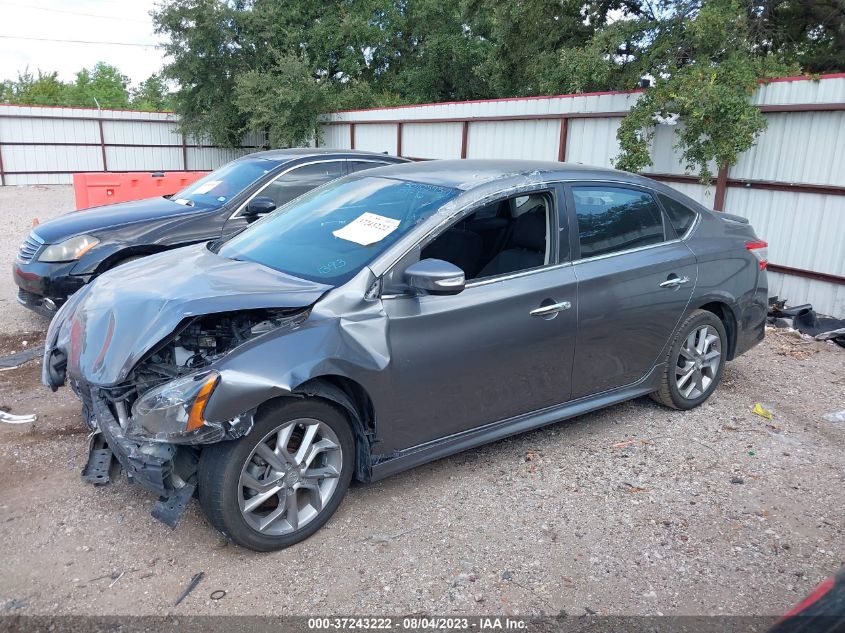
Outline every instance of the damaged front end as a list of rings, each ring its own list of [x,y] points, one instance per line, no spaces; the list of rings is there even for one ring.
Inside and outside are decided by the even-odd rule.
[[[120,384],[112,386],[93,386],[78,379],[71,379],[70,385],[82,401],[88,424],[95,433],[82,479],[95,484],[108,484],[115,458],[130,480],[161,496],[153,509],[153,516],[174,528],[194,493],[200,445],[236,439],[248,433],[252,428],[254,410],[225,421],[209,421],[204,415],[207,402],[222,377],[213,364],[247,341],[270,331],[296,327],[308,317],[308,309],[287,310],[258,310],[210,315],[186,319],[175,332],[151,350]]]
[[[67,382],[83,403],[83,416],[92,432],[89,458],[81,477],[92,484],[108,483],[116,467],[123,467],[128,478],[160,496],[152,515],[174,528],[193,494],[201,445],[240,438],[252,429],[254,410],[243,411],[229,419],[209,421],[204,415],[207,403],[221,381],[220,361],[233,351],[268,333],[296,328],[307,319],[313,305],[329,287],[296,279],[246,262],[222,260],[203,248],[196,247],[155,257],[142,268],[143,260],[122,268],[120,277],[108,273],[73,296],[59,311],[48,329],[41,380],[54,391]]]

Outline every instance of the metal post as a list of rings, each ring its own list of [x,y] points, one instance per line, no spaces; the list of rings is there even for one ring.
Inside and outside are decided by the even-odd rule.
[[[103,123],[102,119],[98,119],[99,134],[100,138],[100,143],[102,158],[102,162],[103,166],[102,171],[107,172],[108,170],[107,165],[106,148],[105,144],[104,135]]]
[[[729,167],[724,163],[719,169],[717,177],[716,188],[714,198],[714,210],[719,211],[724,211],[724,207],[728,178]]]
[[[559,142],[558,151],[558,161],[563,162],[566,160],[567,139],[568,133],[568,118],[561,118],[560,121]]]
[[[463,122],[461,143],[460,158],[465,160],[467,157],[468,135],[469,121],[465,120]]]

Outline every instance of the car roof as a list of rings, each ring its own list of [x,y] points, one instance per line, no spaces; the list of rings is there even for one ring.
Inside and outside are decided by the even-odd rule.
[[[571,163],[531,160],[499,159],[462,159],[458,160],[441,160],[421,161],[387,166],[361,172],[361,176],[381,176],[427,184],[448,187],[466,191],[495,180],[506,186],[510,180],[515,184],[524,183],[526,179],[534,179],[554,181],[575,180],[587,180],[625,182],[653,187],[659,183],[641,176],[617,170]]]
[[[406,160],[382,153],[358,150],[322,148],[290,148],[286,149],[275,149],[250,153],[240,158],[247,159],[261,159],[270,160],[282,163],[304,158],[334,157],[339,158],[376,158],[390,161],[402,162]]]

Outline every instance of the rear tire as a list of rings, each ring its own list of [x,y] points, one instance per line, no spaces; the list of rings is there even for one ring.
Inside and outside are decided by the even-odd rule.
[[[708,399],[720,382],[726,360],[727,346],[727,338],[724,326],[720,319],[712,313],[704,310],[697,309],[690,314],[679,327],[667,355],[659,389],[651,394],[652,399],[670,408],[685,410],[695,408]]]
[[[354,438],[348,419],[340,409],[325,401],[312,398],[279,400],[260,409],[250,433],[240,439],[207,446],[201,453],[198,471],[198,493],[200,504],[211,523],[235,543],[251,550],[264,552],[282,549],[308,538],[327,522],[340,504],[349,486],[354,470],[355,449]]]

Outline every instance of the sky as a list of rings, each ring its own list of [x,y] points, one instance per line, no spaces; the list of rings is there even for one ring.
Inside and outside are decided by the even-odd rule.
[[[131,46],[114,44],[154,44],[162,40],[153,31],[152,19],[149,14],[157,0],[0,0],[0,79],[17,79],[17,73],[27,68],[34,73],[39,69],[47,72],[58,71],[60,80],[68,81],[73,80],[77,71],[103,61],[115,66],[136,85],[160,69],[164,63],[164,52],[152,46]],[[53,40],[82,40],[92,42],[112,42],[92,44],[58,42]],[[50,41],[37,41],[19,38],[37,38]]]

